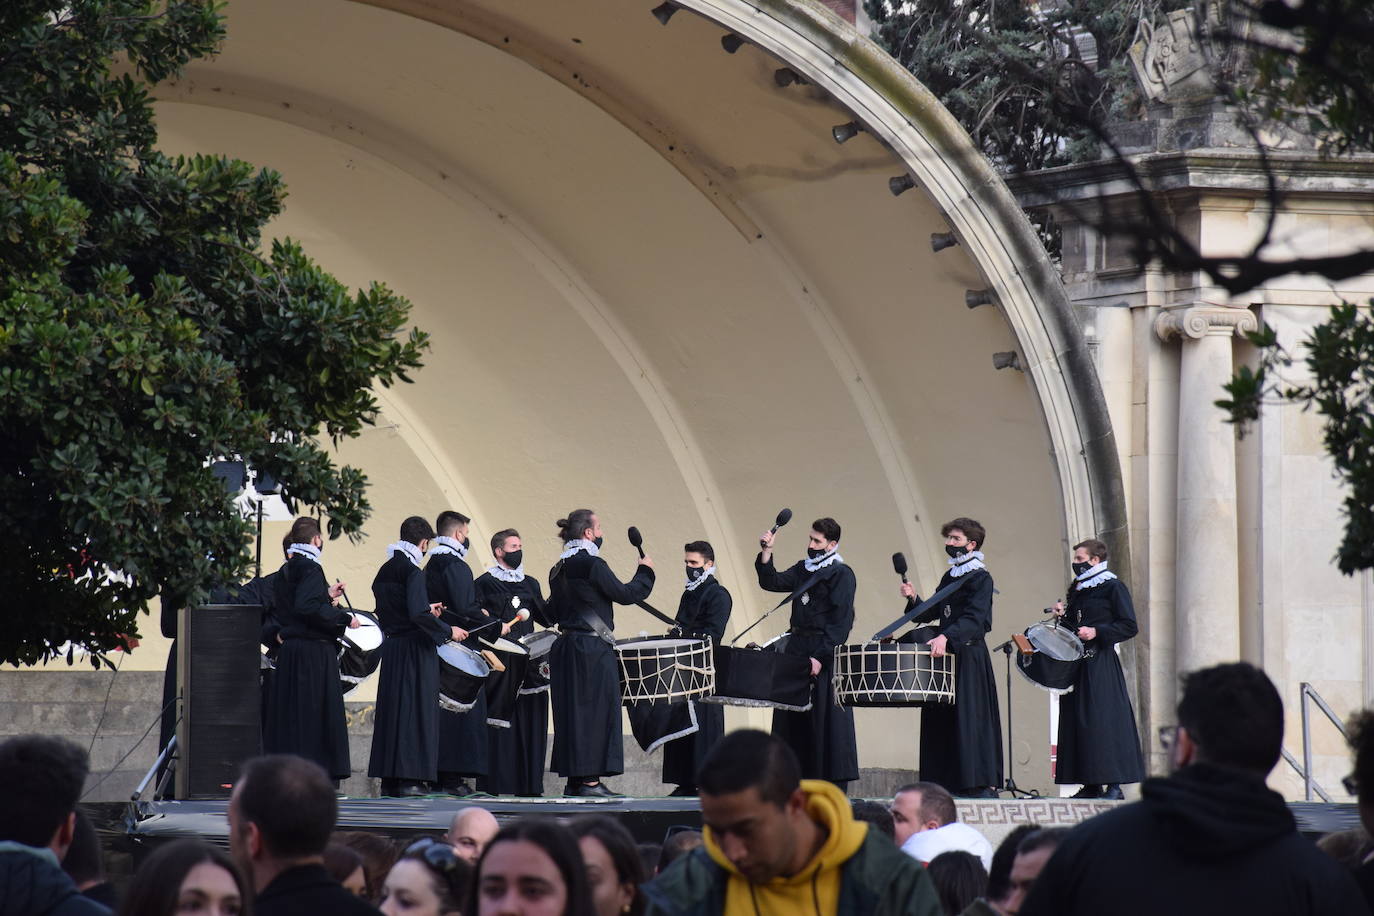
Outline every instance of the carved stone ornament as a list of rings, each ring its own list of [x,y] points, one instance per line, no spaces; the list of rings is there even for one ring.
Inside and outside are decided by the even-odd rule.
[[[1135,40],[1129,50],[1129,56],[1138,82],[1143,92],[1151,101],[1172,102],[1196,99],[1213,95],[1215,90],[1208,67],[1209,57],[1204,38],[1198,34],[1196,13],[1190,9],[1172,11],[1159,27],[1144,19],[1139,22]]]
[[[1253,312],[1243,307],[1209,306],[1192,306],[1163,312],[1156,318],[1155,331],[1160,339],[1167,342],[1175,337],[1197,340],[1209,336],[1231,336],[1253,332],[1258,329],[1258,321]]]

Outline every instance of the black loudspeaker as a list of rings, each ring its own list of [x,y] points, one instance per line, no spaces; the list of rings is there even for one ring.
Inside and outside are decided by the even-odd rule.
[[[207,605],[179,610],[178,645],[178,690],[183,710],[177,730],[178,758],[174,795],[178,798],[228,798],[243,762],[261,752],[260,633],[262,609],[260,605]]]

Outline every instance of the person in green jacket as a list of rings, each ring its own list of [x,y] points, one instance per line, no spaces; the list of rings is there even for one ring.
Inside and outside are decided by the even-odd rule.
[[[704,823],[704,845],[683,857],[642,888],[649,905],[645,913],[666,916],[776,916],[800,914],[834,916],[941,916],[937,893],[924,869],[865,823],[854,820],[848,799],[830,782],[801,779],[798,758],[784,742],[762,731],[740,730],[725,736],[705,759],[697,778]]]

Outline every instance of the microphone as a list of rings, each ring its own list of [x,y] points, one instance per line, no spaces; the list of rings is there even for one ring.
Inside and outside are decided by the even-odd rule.
[[[643,542],[642,536],[637,527],[630,526],[627,533],[629,543],[637,549],[640,559],[645,559],[645,553],[642,546]]]
[[[907,561],[903,553],[897,552],[892,555],[892,563],[894,571],[900,576],[903,583],[909,582],[907,575],[908,569]]]
[[[770,533],[776,534],[780,527],[784,526],[790,522],[793,512],[788,508],[784,508],[778,512],[774,525],[770,528]]]

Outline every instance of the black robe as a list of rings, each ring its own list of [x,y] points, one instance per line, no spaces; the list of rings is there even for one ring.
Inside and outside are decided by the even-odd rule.
[[[263,740],[264,751],[269,754],[295,754],[320,764],[333,779],[340,780],[351,775],[346,718],[338,662],[338,637],[349,622],[350,613],[331,604],[328,583],[320,564],[306,557],[295,554],[290,557],[275,581],[276,606],[282,640],[270,685],[267,720]]]
[[[473,707],[464,713],[440,709],[438,775],[440,782],[456,782],[463,776],[484,776],[488,771],[488,738],[486,694],[484,689],[479,691]],[[493,619],[483,615],[478,603],[471,569],[467,562],[453,553],[432,553],[424,570],[429,602],[441,602],[446,606],[439,619],[445,624],[471,630]],[[468,637],[464,644],[474,651],[481,651],[480,636],[497,636],[497,626]]]
[[[1129,591],[1120,579],[1114,578],[1087,589],[1069,588],[1065,620],[1075,632],[1083,625],[1097,629],[1096,639],[1084,643],[1091,655],[1079,664],[1073,691],[1060,697],[1055,783],[1097,785],[1140,782],[1144,778],[1141,745],[1120,661],[1114,646],[1135,636],[1138,628]]]
[[[789,625],[791,634],[783,651],[788,655],[816,658],[822,667],[814,682],[812,709],[804,713],[774,709],[772,733],[786,742],[799,757],[802,778],[824,779],[841,785],[859,777],[853,710],[835,704],[832,685],[834,647],[846,643],[853,625],[856,582],[853,571],[839,560],[819,570],[821,576],[807,591],[793,599]],[[754,562],[760,587],[769,592],[790,593],[808,582],[812,576],[802,561],[779,573],[772,562],[763,563],[760,555]]]
[[[984,567],[964,574],[969,580],[945,601],[914,619],[917,624],[938,620],[938,635],[947,636],[947,650],[955,656],[955,704],[926,704],[921,711],[919,772],[921,780],[936,783],[953,792],[980,787],[998,787],[1002,781],[1002,747],[998,697],[992,662],[983,636],[991,629],[994,587],[991,575]],[[956,578],[946,571],[937,590],[956,582]]]
[[[437,778],[439,735],[439,664],[436,647],[450,639],[451,629],[430,613],[424,573],[403,554],[397,552],[379,570],[372,584],[377,616],[385,638],[382,646],[369,774],[375,778],[430,782]]]
[[[543,783],[548,745],[548,690],[519,694],[509,728],[488,726],[488,776],[478,779],[477,788],[490,794],[535,797],[543,795]],[[475,579],[478,602],[484,610],[506,622],[514,621],[516,611],[511,605],[511,597],[519,596],[522,607],[530,609],[532,619],[514,622],[506,638],[515,640],[534,632],[535,622],[547,627],[546,605],[539,582],[527,574],[520,582],[506,582],[487,572]]]
[[[583,550],[561,561],[550,572],[550,612],[562,630],[550,653],[554,741],[550,768],[563,777],[587,779],[623,773],[623,735],[618,661],[613,647],[599,637],[587,619],[595,619],[613,632],[613,603],[630,604],[648,598],[656,578],[652,568],[640,564],[628,584],[618,581],[604,560]]]
[[[663,748],[663,783],[695,787],[695,777],[707,753],[724,736],[724,708],[721,704],[687,701],[673,706],[692,706],[698,726],[697,732],[668,742]],[[722,640],[732,608],[732,598],[729,591],[713,576],[694,590],[683,592],[675,618],[683,635],[691,638],[708,639],[718,645]]]

